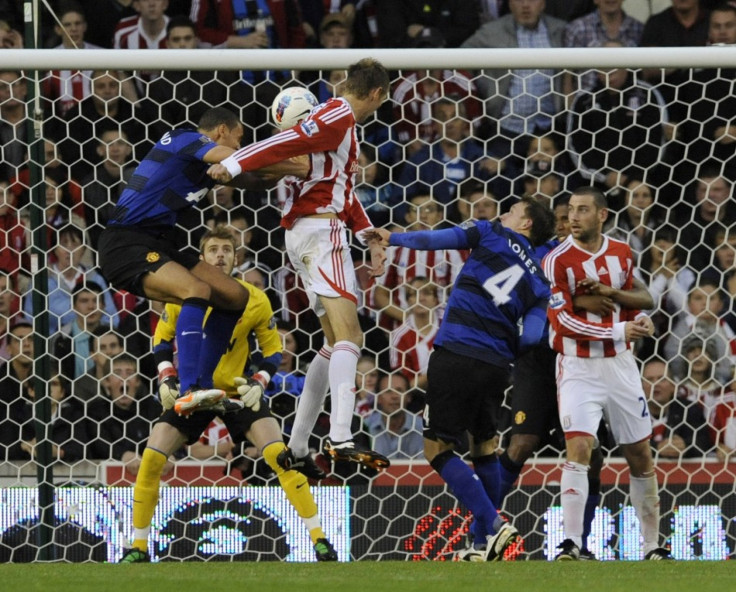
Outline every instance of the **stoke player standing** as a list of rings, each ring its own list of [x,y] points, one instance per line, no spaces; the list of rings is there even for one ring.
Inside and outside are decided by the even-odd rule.
[[[353,189],[358,165],[359,147],[356,126],[374,113],[387,98],[389,87],[389,74],[380,63],[372,59],[363,59],[349,68],[342,96],[318,105],[300,124],[263,141],[250,145],[210,168],[209,174],[217,181],[226,182],[242,172],[261,168],[267,163],[275,163],[299,155],[310,154],[310,169],[307,178],[296,184],[285,204],[281,225],[285,228],[286,251],[309,296],[310,305],[319,318],[326,342],[310,365],[300,399],[288,449],[278,457],[282,468],[299,470],[309,452],[308,438],[320,412],[329,385],[332,399],[330,432],[325,444],[325,452],[334,460],[346,460],[377,468],[388,466],[390,461],[381,455],[355,445],[350,427],[355,403],[355,373],[364,339],[357,313],[357,287],[354,267],[350,256],[346,227],[350,227],[359,239],[372,225]],[[375,241],[369,241],[372,275],[382,275],[386,251]]]
[[[551,346],[558,353],[557,372],[559,415],[566,440],[566,457],[560,485],[565,537],[556,560],[575,560],[579,558],[582,541],[584,511],[588,492],[588,472],[596,434],[602,415],[606,417],[609,428],[624,454],[630,469],[630,496],[641,526],[644,556],[647,560],[670,559],[668,551],[659,546],[659,495],[650,446],[651,423],[638,369],[629,342],[653,334],[654,328],[651,319],[633,308],[629,291],[633,285],[633,256],[628,245],[601,234],[608,215],[606,199],[601,191],[593,187],[580,187],[571,195],[568,212],[571,235],[545,257],[543,264],[552,292],[548,310]],[[621,291],[610,314],[601,316],[588,312],[578,312],[573,305],[574,296],[585,292],[592,282]]]

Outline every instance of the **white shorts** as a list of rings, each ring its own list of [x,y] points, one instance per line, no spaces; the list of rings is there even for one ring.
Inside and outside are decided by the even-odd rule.
[[[318,296],[347,298],[357,304],[357,285],[354,266],[352,261],[345,227],[342,221],[337,219],[301,218],[285,233],[285,245],[287,254],[302,282],[309,299],[310,306],[318,316],[324,315],[325,311]]]
[[[599,358],[583,358],[558,354],[557,361],[558,406],[561,425],[566,435],[583,434],[595,436],[602,416],[606,419],[609,429],[618,444],[630,444],[649,439],[652,427],[645,394],[642,387],[640,373],[631,350],[628,350],[613,357]]]

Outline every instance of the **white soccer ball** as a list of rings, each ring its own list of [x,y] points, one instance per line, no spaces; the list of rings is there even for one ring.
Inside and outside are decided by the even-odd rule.
[[[282,131],[290,128],[296,125],[301,120],[305,118],[314,107],[318,105],[317,98],[308,90],[302,87],[291,87],[284,90],[276,96],[271,107],[271,113],[274,124]]]

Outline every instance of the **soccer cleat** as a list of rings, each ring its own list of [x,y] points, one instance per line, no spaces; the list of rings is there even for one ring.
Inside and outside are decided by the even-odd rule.
[[[384,456],[374,451],[366,449],[356,446],[353,441],[333,442],[328,438],[325,440],[324,453],[334,461],[345,461],[358,463],[369,468],[379,470],[384,469],[390,466],[390,461]]]
[[[485,552],[485,561],[498,561],[502,560],[505,550],[518,540],[519,536],[519,532],[514,526],[507,522],[505,522],[495,535],[488,535],[487,540],[487,546]]]
[[[129,563],[151,563],[151,558],[148,552],[142,551],[136,547],[133,548],[125,549],[122,557],[119,562],[120,564]]]
[[[580,548],[570,539],[566,539],[557,547],[560,551],[555,558],[555,561],[571,561],[580,559]]]
[[[215,404],[206,410],[218,412],[222,414],[238,412],[245,409],[245,405],[240,399],[225,397],[223,400]]]
[[[458,561],[475,562],[485,562],[486,560],[487,546],[477,548],[472,545],[457,552],[454,559]]]
[[[673,560],[673,558],[668,550],[664,548],[660,547],[654,549],[646,554],[644,558],[646,560]]]
[[[318,562],[325,562],[338,561],[338,556],[336,551],[330,542],[327,538],[319,538],[313,546],[316,558]]]
[[[316,463],[309,454],[299,458],[296,458],[292,450],[287,447],[278,454],[276,461],[279,466],[286,471],[291,470],[295,470],[309,478],[315,480],[320,480],[325,478],[326,474]]]
[[[174,407],[175,412],[179,415],[188,416],[194,412],[205,410],[210,410],[227,397],[225,391],[218,389],[201,389],[198,387],[193,387],[176,400]]]
[[[582,548],[579,552],[579,560],[590,561],[597,561],[597,558],[593,552],[592,552],[586,548]]]

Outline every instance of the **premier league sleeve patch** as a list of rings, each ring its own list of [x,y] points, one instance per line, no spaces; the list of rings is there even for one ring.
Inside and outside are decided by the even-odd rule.
[[[301,124],[301,128],[304,133],[309,137],[310,137],[319,132],[319,127],[315,121],[311,120],[312,121],[306,121]]]
[[[549,308],[554,309],[558,309],[564,307],[565,301],[563,294],[559,292],[552,294],[549,300]]]

